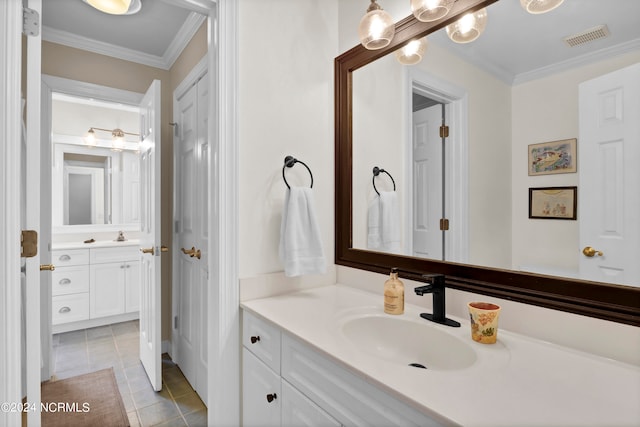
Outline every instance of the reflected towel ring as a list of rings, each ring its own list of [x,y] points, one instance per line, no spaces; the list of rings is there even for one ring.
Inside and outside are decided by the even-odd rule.
[[[375,177],[376,177],[381,173],[386,173],[389,177],[391,180],[393,184],[393,190],[396,191],[396,186],[395,181],[391,175],[385,170],[375,166],[373,169],[373,176],[372,181],[375,192],[379,195],[381,195],[380,194],[377,189],[375,183]]]
[[[313,176],[311,171],[309,167],[303,162],[294,158],[294,157],[290,156],[286,156],[284,160],[284,165],[282,171],[282,175],[286,185],[289,190],[290,186],[287,181],[285,175],[285,168],[289,168],[293,167],[296,163],[300,163],[301,164],[307,169],[309,173],[311,178],[311,182],[310,187],[311,189],[313,186]]]

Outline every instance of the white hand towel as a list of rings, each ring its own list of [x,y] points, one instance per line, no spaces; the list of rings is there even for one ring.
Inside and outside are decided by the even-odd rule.
[[[282,217],[279,252],[280,258],[283,262],[286,276],[290,277],[308,274],[320,274],[326,272],[326,262],[323,251],[320,232],[317,220],[312,189],[307,187],[291,187],[286,194]]]
[[[401,239],[399,211],[397,195],[395,191],[384,192],[380,192],[380,215],[382,247],[385,252],[399,253],[401,250]]]
[[[368,222],[367,245],[367,249],[379,249],[382,245],[381,231],[380,226],[381,226],[380,213],[380,197],[375,197],[370,203],[368,207]]]

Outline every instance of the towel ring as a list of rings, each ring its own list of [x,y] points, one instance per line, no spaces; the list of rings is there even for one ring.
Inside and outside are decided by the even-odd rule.
[[[380,194],[377,189],[375,183],[375,177],[376,177],[381,173],[386,173],[389,177],[391,180],[393,184],[393,190],[396,191],[396,186],[395,181],[391,175],[385,170],[375,166],[373,169],[373,176],[372,181],[375,192],[379,195],[381,195]]]
[[[293,167],[296,163],[300,163],[301,164],[307,169],[309,173],[311,178],[311,182],[310,187],[311,189],[313,186],[313,176],[311,171],[309,167],[303,162],[294,158],[294,157],[290,156],[286,156],[284,160],[284,165],[282,169],[282,175],[286,185],[288,189],[290,189],[290,185],[288,183],[286,179],[285,172],[285,168],[289,168]]]

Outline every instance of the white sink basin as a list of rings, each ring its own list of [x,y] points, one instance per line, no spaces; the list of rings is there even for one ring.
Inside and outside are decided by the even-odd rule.
[[[397,363],[406,366],[411,365],[415,366],[420,365],[431,370],[455,370],[467,368],[475,363],[477,359],[475,351],[466,343],[426,321],[415,321],[401,317],[393,317],[389,315],[368,315],[347,319],[342,324],[342,333],[356,348],[368,354],[384,360]]]

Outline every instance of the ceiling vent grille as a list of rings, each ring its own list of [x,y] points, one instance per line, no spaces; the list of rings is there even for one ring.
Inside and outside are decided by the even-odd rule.
[[[606,25],[601,25],[596,27],[586,30],[580,33],[569,36],[564,38],[565,43],[569,46],[573,47],[588,43],[606,37],[610,34],[608,29]]]

